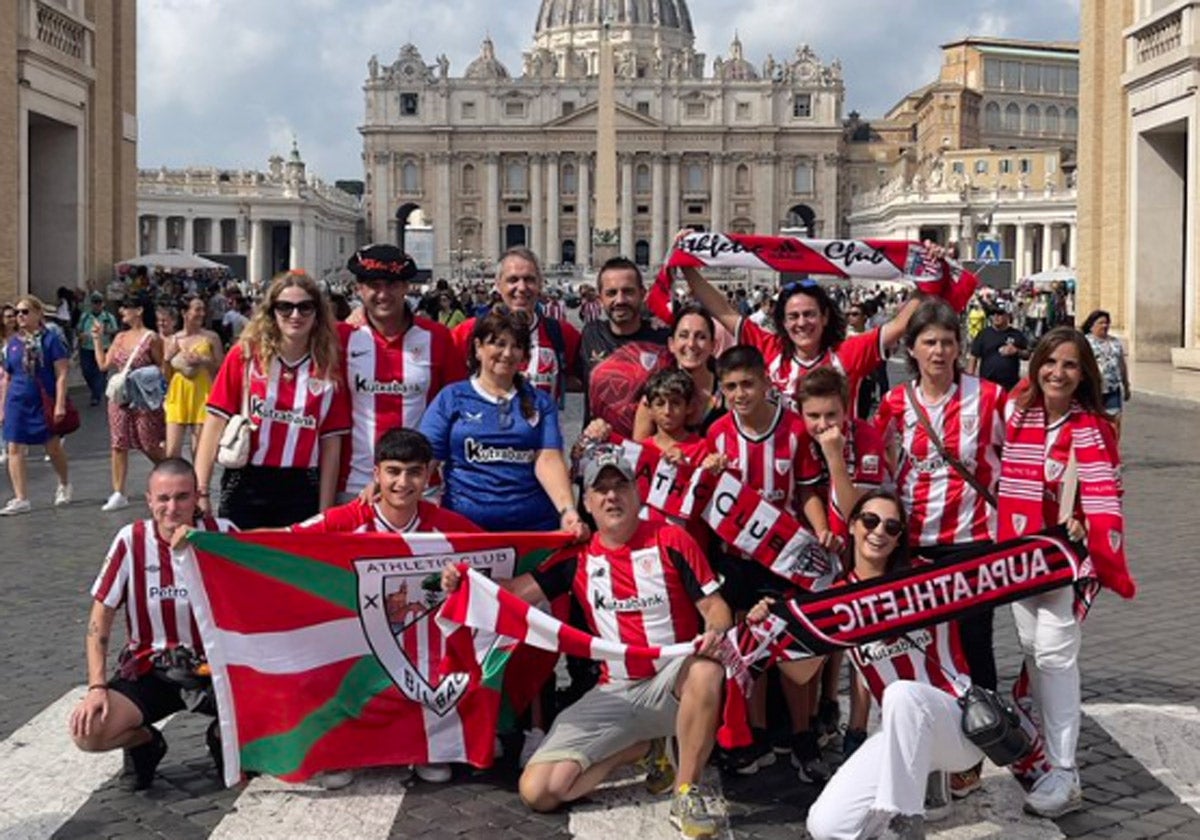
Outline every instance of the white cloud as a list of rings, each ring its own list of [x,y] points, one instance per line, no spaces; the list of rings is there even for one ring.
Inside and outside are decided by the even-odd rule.
[[[431,65],[442,52],[451,60],[451,76],[461,76],[487,34],[494,40],[498,56],[515,75],[521,70],[521,53],[531,45],[539,0],[249,0],[141,0],[139,7],[139,162],[144,166],[210,165],[263,168],[271,153],[287,154],[293,133],[311,170],[327,179],[361,177],[362,86],[369,57],[376,53],[383,64],[394,60],[403,44],[411,40]],[[1080,0],[791,0],[689,0],[698,48],[712,58],[726,54],[736,29],[749,59],[760,66],[770,52],[779,61],[793,55],[798,44],[807,41],[823,60],[841,59],[846,79],[845,109],[878,116],[907,92],[933,79],[940,61],[938,44],[969,34],[1048,39],[1076,39]]]

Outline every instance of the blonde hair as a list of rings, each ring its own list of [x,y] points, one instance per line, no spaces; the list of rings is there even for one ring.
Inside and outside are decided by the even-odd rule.
[[[300,288],[308,294],[316,306],[313,326],[308,338],[308,352],[312,358],[317,376],[327,379],[335,374],[338,361],[338,341],[331,309],[328,301],[314,280],[305,271],[291,270],[275,276],[239,339],[244,358],[257,358],[261,370],[267,370],[274,359],[280,355],[282,336],[275,318],[273,307],[283,290],[292,287]]]
[[[25,294],[18,297],[13,305],[14,309],[19,308],[21,304],[25,304],[31,311],[36,311],[39,327],[45,324],[45,314],[46,308],[42,301],[37,297],[31,294]]]

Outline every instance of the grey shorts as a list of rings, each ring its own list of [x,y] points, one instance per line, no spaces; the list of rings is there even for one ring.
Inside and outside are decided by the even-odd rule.
[[[674,693],[675,684],[687,657],[681,657],[669,663],[653,677],[644,680],[612,682],[595,687],[557,717],[547,736],[528,763],[577,762],[585,772],[592,765],[637,743],[674,734],[679,702]]]

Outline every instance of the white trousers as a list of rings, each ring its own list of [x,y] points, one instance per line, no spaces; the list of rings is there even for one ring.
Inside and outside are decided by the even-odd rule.
[[[1075,757],[1080,728],[1081,701],[1078,656],[1081,645],[1081,629],[1074,616],[1074,595],[1071,586],[1039,595],[1014,603],[1012,609],[1019,640],[1030,679],[1031,693],[1039,712],[1048,761],[1056,768],[1075,768]]]
[[[956,772],[966,770],[982,760],[984,754],[961,733],[961,711],[954,698],[940,689],[912,681],[897,681],[886,687],[883,697],[880,728],[840,767],[809,811],[806,828],[814,840],[855,840],[862,830],[871,810],[912,815],[923,813],[927,776],[933,770]]]

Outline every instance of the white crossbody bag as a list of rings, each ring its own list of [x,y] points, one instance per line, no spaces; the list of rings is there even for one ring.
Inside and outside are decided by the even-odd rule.
[[[219,464],[228,469],[239,469],[245,466],[250,459],[253,434],[258,428],[251,418],[249,408],[249,397],[251,364],[248,359],[245,365],[242,391],[241,412],[229,418],[219,441],[216,459]]]

